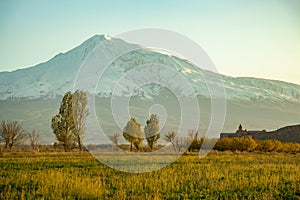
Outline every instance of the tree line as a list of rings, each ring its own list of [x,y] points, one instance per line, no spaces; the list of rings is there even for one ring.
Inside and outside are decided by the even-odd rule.
[[[73,93],[69,92],[65,94],[61,102],[59,111],[56,115],[52,117],[51,127],[56,138],[59,144],[63,146],[65,151],[70,151],[75,148],[77,148],[81,151],[83,147],[83,139],[86,134],[85,123],[89,112],[87,106],[87,95],[82,91],[78,90]],[[123,131],[123,137],[131,144],[131,152],[134,146],[138,151],[142,145],[145,138],[150,148],[153,149],[155,145],[160,137],[159,126],[158,127],[159,120],[157,115],[151,115],[150,119],[146,121],[146,124],[143,132],[141,129],[141,124],[138,123],[135,118],[131,118],[128,122]],[[119,134],[115,133],[111,137],[112,143],[118,144]]]
[[[156,144],[161,137],[159,125],[159,117],[155,114],[151,114],[150,119],[147,120],[143,132],[141,128],[141,124],[137,122],[136,118],[131,118],[127,123],[123,130],[122,134],[125,140],[130,143],[130,151],[133,151],[133,147],[135,147],[136,151],[140,151],[142,147],[144,139],[147,143],[147,144],[152,152]],[[175,151],[180,151],[184,150],[191,151],[200,150],[204,140],[204,138],[199,138],[199,132],[194,130],[189,130],[189,133],[187,137],[176,137],[177,133],[174,131],[170,131],[165,134],[164,140],[172,145]],[[119,141],[120,134],[114,133],[110,138],[113,143],[117,146]]]
[[[54,142],[55,150],[61,145],[65,151],[70,151],[75,148],[79,148],[80,152],[83,148],[83,140],[86,134],[85,122],[89,113],[87,106],[88,100],[85,92],[78,90],[73,93],[67,92],[62,99],[58,113],[52,117],[51,123],[51,127],[58,142]],[[195,130],[189,130],[189,133],[187,137],[176,137],[177,133],[174,131],[170,131],[166,133],[163,139],[173,146],[174,151],[199,151],[204,141],[208,142],[215,143],[214,150],[223,151],[245,151],[250,152],[254,151],[269,152],[300,152],[300,144],[294,143],[285,143],[275,140],[270,140],[258,141],[249,136],[247,137],[236,137],[230,138],[226,137],[218,140],[199,137],[199,132]],[[136,151],[140,151],[143,145],[144,139],[152,152],[161,137],[159,125],[159,117],[153,113],[145,123],[145,125],[142,131],[141,124],[134,118],[132,118],[128,121],[123,130],[122,135],[126,141],[130,142],[130,151],[133,151],[133,147],[135,147]],[[22,144],[29,140],[30,145],[32,149],[37,150],[38,144],[40,137],[35,130],[29,132],[25,130],[20,122],[16,121],[2,121],[0,127],[0,143],[3,143],[5,149],[12,149],[14,146]],[[113,143],[118,146],[120,135],[119,133],[115,133],[109,137]]]

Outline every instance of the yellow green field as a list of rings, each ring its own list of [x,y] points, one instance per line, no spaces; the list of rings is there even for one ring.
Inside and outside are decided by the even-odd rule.
[[[133,174],[117,171],[104,165],[87,153],[25,153],[4,153],[0,158],[0,199],[300,199],[300,154],[283,154],[227,153],[213,153],[201,159],[195,154],[184,155],[174,163],[164,168],[151,173]]]

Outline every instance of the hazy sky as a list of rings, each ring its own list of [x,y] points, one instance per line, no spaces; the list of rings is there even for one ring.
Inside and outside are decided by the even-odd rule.
[[[200,45],[205,50],[215,63],[220,73],[233,76],[251,76],[282,80],[300,84],[300,0],[294,0],[222,0],[218,1],[212,0],[203,1],[199,0],[153,0],[143,1],[139,0],[99,1],[74,1],[53,0],[49,1],[37,0],[0,0],[0,71],[8,71],[31,66],[46,61],[60,52],[65,52],[78,45],[95,34],[108,34],[112,36],[127,31],[140,28],[163,28],[176,31],[189,37]]]

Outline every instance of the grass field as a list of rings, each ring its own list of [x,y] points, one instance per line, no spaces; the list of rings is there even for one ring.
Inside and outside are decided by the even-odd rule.
[[[102,164],[87,153],[41,153],[37,154],[5,153],[0,159],[0,199],[300,199],[300,154],[284,154],[214,153],[200,159],[197,154],[184,155],[174,163],[160,170],[154,172],[141,174],[133,174],[117,171]]]

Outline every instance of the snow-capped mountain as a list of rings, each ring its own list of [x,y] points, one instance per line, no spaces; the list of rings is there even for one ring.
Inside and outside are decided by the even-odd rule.
[[[174,89],[180,90],[181,95],[197,95],[209,97],[209,94],[205,80],[200,77],[219,76],[215,73],[199,69],[187,61],[176,57],[161,53],[145,48],[140,47],[135,44],[131,44],[116,38],[111,38],[105,35],[95,35],[77,47],[65,53],[60,53],[48,61],[29,68],[22,69],[11,72],[0,72],[0,99],[25,99],[52,98],[63,95],[67,91],[72,90],[77,73],[83,61],[95,47],[103,42],[109,43],[111,54],[121,49],[132,48],[138,48],[120,57],[112,63],[105,73],[97,88],[97,96],[108,96],[112,93],[116,83],[134,67],[132,66],[142,66],[146,64],[152,64],[159,81],[168,79],[167,85]],[[248,101],[252,100],[285,101],[300,102],[300,86],[298,85],[279,81],[245,77],[239,77],[237,78],[221,75],[221,79],[225,89],[227,100],[244,100]],[[189,81],[193,89],[193,94],[186,91],[191,91],[183,87],[181,83],[172,82],[172,77],[167,77],[168,71],[158,67],[162,65],[168,66],[174,71],[180,74]],[[149,96],[157,94],[162,89],[157,84],[134,91],[140,95]],[[133,75],[138,75],[140,80],[144,80],[148,78],[142,73],[144,69],[141,67],[136,69]],[[123,77],[128,81],[122,83],[124,88],[130,89],[131,82],[130,77]],[[126,89],[117,95],[126,95]]]
[[[211,85],[217,84],[224,87],[227,101],[226,118],[223,131],[228,132],[235,131],[238,124],[242,123],[245,128],[263,130],[261,129],[273,130],[280,127],[299,123],[300,115],[300,85],[279,81],[245,77],[236,78],[218,74],[198,68],[186,60],[167,54],[162,53],[136,44],[131,44],[119,39],[103,35],[95,35],[77,47],[65,53],[60,53],[48,61],[32,67],[9,72],[0,72],[0,120],[18,120],[24,123],[25,128],[29,130],[35,129],[42,135],[43,143],[50,143],[55,140],[51,128],[51,117],[57,113],[62,96],[65,92],[74,90],[74,86],[88,56],[92,55],[95,49],[104,44],[106,50],[98,57],[100,62],[108,62],[110,58],[118,55],[117,59],[113,60],[100,75],[98,67],[84,76],[87,80],[92,79],[99,81],[95,88],[84,88],[90,93],[97,95],[95,102],[97,117],[104,131],[108,134],[121,130],[116,127],[111,108],[111,103],[108,99],[112,94],[121,98],[125,96],[134,96],[130,101],[130,114],[141,122],[145,122],[153,104],[163,104],[168,116],[163,133],[180,125],[181,114],[180,105],[172,96],[172,92],[184,98],[197,96],[199,104],[201,119],[199,129],[204,134],[211,120],[211,106],[210,95],[207,83],[219,77],[221,82],[210,82]],[[186,128],[195,128],[189,122],[199,114],[189,107]],[[208,137],[220,137],[217,132]],[[158,115],[164,116],[163,112]]]

